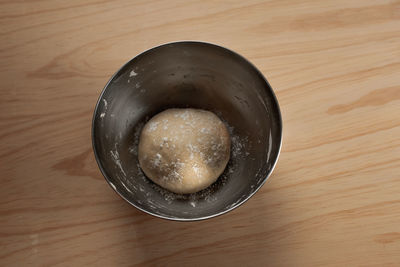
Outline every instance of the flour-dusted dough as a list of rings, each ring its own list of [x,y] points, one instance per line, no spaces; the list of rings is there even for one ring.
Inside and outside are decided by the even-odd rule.
[[[230,152],[230,138],[228,130],[222,121],[213,113],[208,111],[197,109],[168,109],[158,114],[148,121],[144,127],[140,136],[138,156],[140,165],[145,174],[154,182],[163,187],[175,193],[193,193],[201,190],[207,187],[217,180],[224,170],[229,160]]]

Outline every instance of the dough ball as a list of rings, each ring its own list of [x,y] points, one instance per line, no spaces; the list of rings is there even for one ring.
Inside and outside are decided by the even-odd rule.
[[[140,165],[147,177],[160,186],[176,193],[193,193],[204,189],[217,180],[224,170],[229,160],[230,152],[230,138],[228,130],[222,121],[213,113],[208,111],[197,109],[168,109],[158,114],[148,121],[141,132],[138,155]]]

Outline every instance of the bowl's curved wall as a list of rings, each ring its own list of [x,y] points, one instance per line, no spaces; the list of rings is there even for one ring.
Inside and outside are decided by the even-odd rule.
[[[271,88],[261,73],[245,59],[232,51],[215,45],[199,42],[178,42],[160,46],[149,50],[137,56],[120,69],[109,81],[98,101],[93,120],[93,145],[97,161],[104,175],[112,187],[126,200],[141,210],[163,218],[182,220],[194,220],[207,218],[229,211],[242,203],[258,190],[269,175],[276,163],[280,150],[282,134],[282,122],[278,104]],[[141,128],[144,122],[157,113],[171,107],[192,107],[213,111],[227,123],[231,130],[232,146],[231,159],[223,175],[209,188],[195,194],[181,196],[166,191],[145,178],[138,165],[136,145]]]

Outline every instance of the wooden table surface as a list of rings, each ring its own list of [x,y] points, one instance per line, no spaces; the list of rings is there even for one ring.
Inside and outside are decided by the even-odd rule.
[[[0,266],[132,266],[229,266],[400,265],[400,2],[383,0],[287,1],[278,0],[264,1],[100,1],[96,0],[78,1],[5,1],[0,2],[0,176]],[[248,58],[266,75],[277,95],[282,111],[284,130],[282,153],[273,175],[258,193],[243,206],[225,215],[209,220],[192,223],[180,223],[154,218],[139,211],[118,197],[106,183],[96,164],[91,146],[91,125],[92,113],[100,92],[111,75],[124,63],[141,51],[165,42],[191,39],[212,42],[231,48]]]

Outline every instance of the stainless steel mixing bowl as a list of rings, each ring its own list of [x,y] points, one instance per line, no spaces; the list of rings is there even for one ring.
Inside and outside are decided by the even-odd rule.
[[[121,197],[140,210],[161,218],[184,221],[191,221],[209,218],[225,213],[239,206],[252,196],[265,182],[274,168],[280,151],[282,138],[282,121],[278,103],[273,91],[264,76],[248,60],[230,50],[210,43],[186,41],[166,44],[147,50],[131,60],[113,75],[102,92],[95,108],[92,127],[92,137],[94,153],[101,171],[109,184]],[[172,107],[187,107],[198,108],[212,111],[225,121],[231,131],[232,145],[231,158],[224,172],[215,183],[208,188],[195,194],[181,195],[172,193],[158,186],[145,177],[138,164],[137,153],[138,138],[144,123],[155,114]]]

